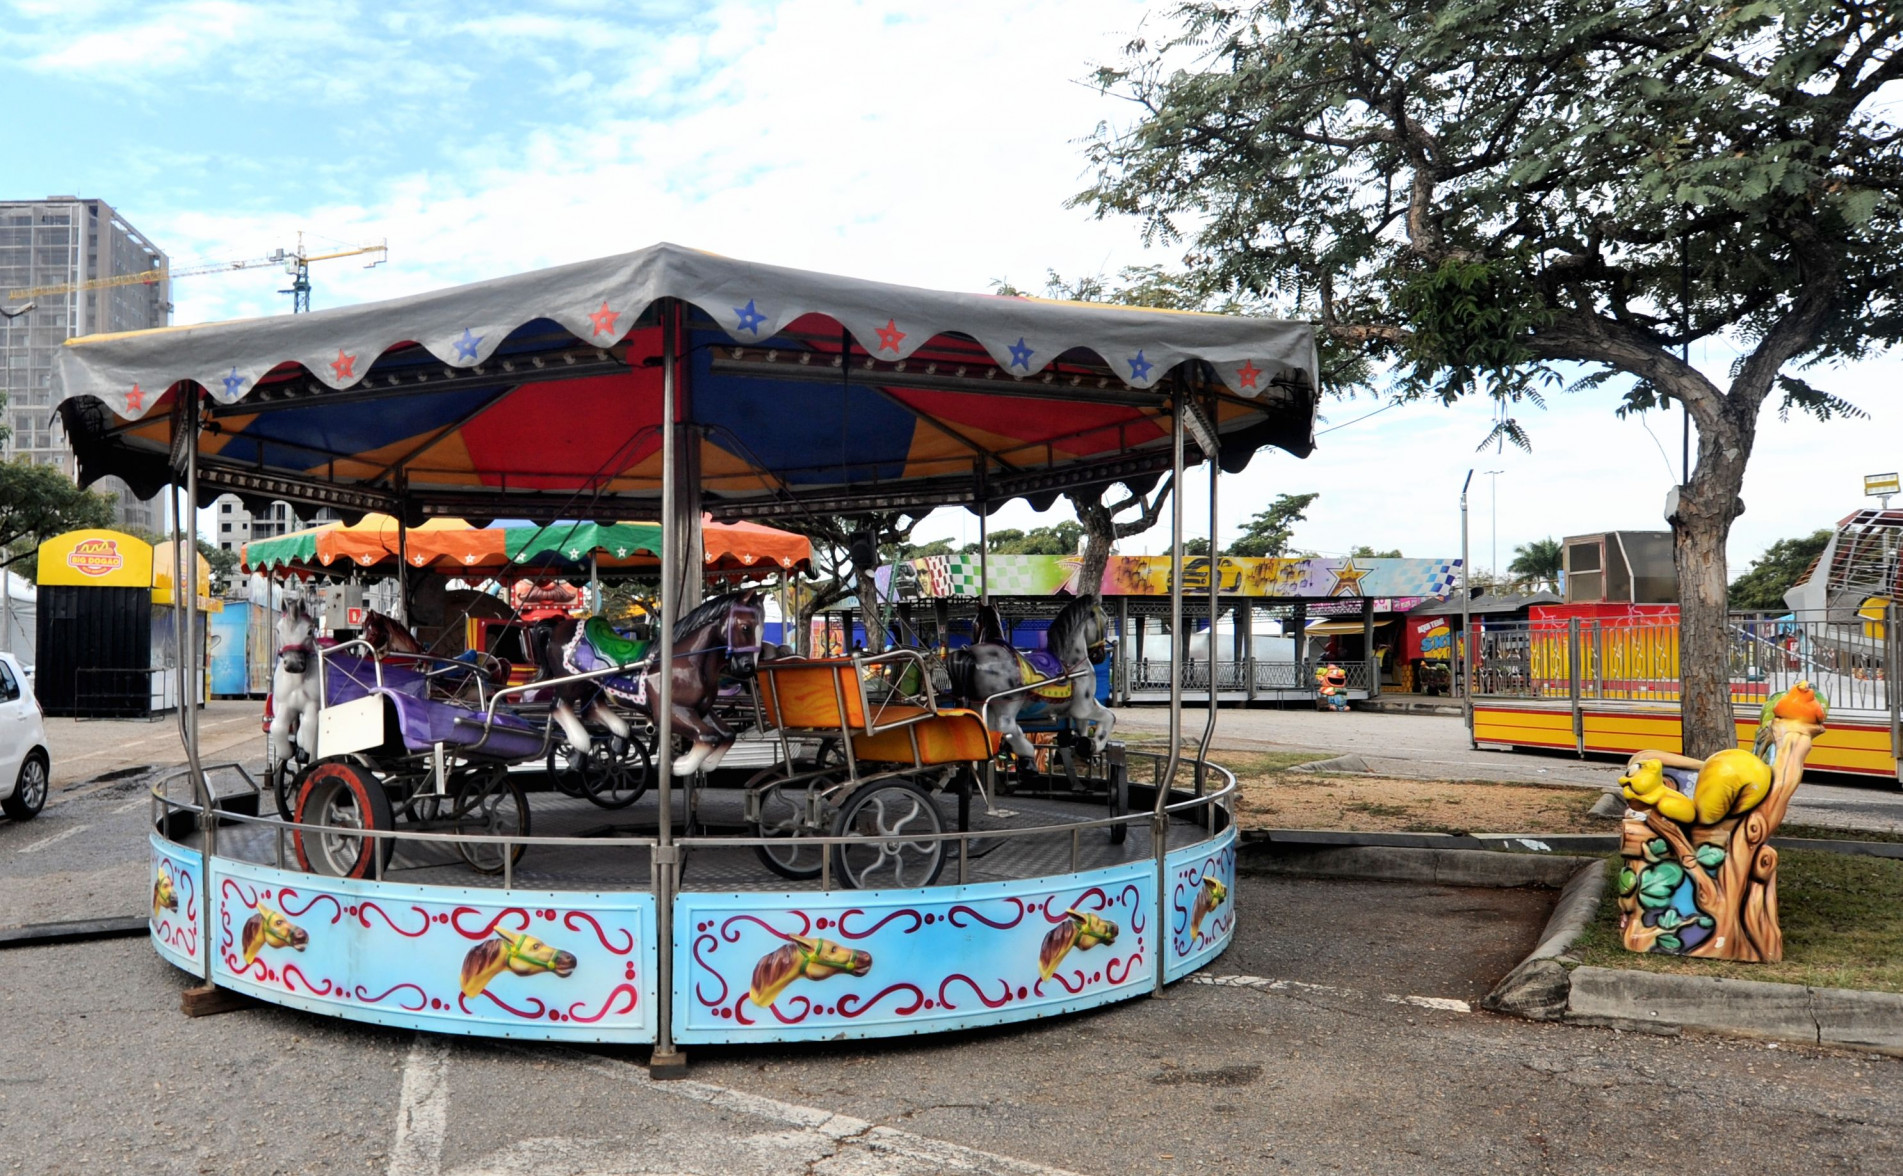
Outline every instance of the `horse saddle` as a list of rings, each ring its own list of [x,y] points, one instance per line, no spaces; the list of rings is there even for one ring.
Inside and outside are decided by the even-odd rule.
[[[1026,685],[1050,679],[1060,679],[1028,691],[1031,697],[1050,702],[1068,701],[1072,696],[1073,686],[1065,666],[1055,655],[1043,650],[1016,650],[1021,684]]]
[[[582,674],[617,668],[626,669],[627,673],[608,675],[598,680],[601,688],[617,701],[638,706],[645,705],[645,672],[651,642],[622,636],[600,617],[589,617],[584,624],[577,626],[574,636],[562,652],[564,669],[573,674]]]

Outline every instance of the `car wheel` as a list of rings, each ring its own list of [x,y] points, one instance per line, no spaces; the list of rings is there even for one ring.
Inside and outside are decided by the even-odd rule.
[[[44,754],[36,749],[28,755],[20,770],[13,793],[0,801],[0,811],[15,822],[33,819],[42,809],[47,798],[49,777],[48,762]]]

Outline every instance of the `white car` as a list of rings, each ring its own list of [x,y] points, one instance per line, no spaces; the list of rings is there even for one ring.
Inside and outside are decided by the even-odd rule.
[[[50,761],[41,708],[19,663],[11,654],[0,652],[0,812],[18,822],[36,817],[47,800],[50,774]]]

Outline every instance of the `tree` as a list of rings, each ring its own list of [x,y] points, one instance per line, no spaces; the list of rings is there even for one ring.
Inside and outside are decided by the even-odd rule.
[[[237,570],[240,560],[239,552],[221,548],[202,537],[196,537],[197,552],[206,559],[209,566],[212,591],[214,595],[223,595],[229,588],[233,573]]]
[[[1253,557],[1284,557],[1288,551],[1294,525],[1304,520],[1306,510],[1319,496],[1319,492],[1291,495],[1282,493],[1268,506],[1245,523],[1242,535],[1228,548],[1231,555]]]
[[[1514,558],[1506,570],[1521,583],[1535,589],[1543,585],[1557,592],[1559,578],[1563,565],[1562,544],[1551,536],[1514,547]]]
[[[1006,528],[987,535],[989,550],[992,554],[1022,554],[1067,555],[1076,553],[1085,529],[1078,523],[1066,520],[1049,526],[1040,526],[1027,531]]]
[[[897,512],[854,516],[809,515],[783,521],[779,525],[812,539],[816,581],[796,583],[794,590],[796,635],[793,643],[801,656],[810,653],[811,617],[848,596],[856,597],[869,651],[880,652],[885,648],[885,620],[870,561],[858,564],[851,558],[856,544],[861,546],[861,555],[869,554],[862,544],[869,541],[872,550],[894,559],[892,553],[907,549],[911,533],[923,516],[913,517]]]
[[[114,501],[111,496],[81,489],[58,467],[16,460],[0,462],[0,568],[35,555],[38,544],[53,536],[75,529],[110,526],[114,516]]]
[[[1104,501],[1109,486],[1090,487],[1066,492],[1082,527],[1083,543],[1080,568],[1075,583],[1080,594],[1100,592],[1109,557],[1116,541],[1143,533],[1155,525],[1171,491],[1174,477],[1167,477],[1150,493],[1125,485],[1119,486],[1125,496],[1111,504]],[[1135,509],[1134,515],[1120,521],[1117,517]]]
[[[1395,559],[1404,558],[1399,548],[1378,551],[1368,545],[1358,545],[1353,548],[1350,554],[1354,558],[1383,559]]]
[[[1682,714],[1686,750],[1706,755],[1736,742],[1725,666],[1726,543],[1765,400],[1825,418],[1860,415],[1853,406],[1804,382],[1797,370],[1866,356],[1903,338],[1894,260],[1903,250],[1903,135],[1878,93],[1903,77],[1903,8],[1848,0],[1768,0],[1764,3],[1465,0],[1193,0],[1161,38],[1132,40],[1123,61],[1099,69],[1097,83],[1140,104],[1133,129],[1101,128],[1090,147],[1096,182],[1075,199],[1101,215],[1136,214],[1149,241],[1188,241],[1188,265],[1224,287],[1273,295],[1320,317],[1325,334],[1394,366],[1399,394],[1452,400],[1479,391],[1503,404],[1495,435],[1527,444],[1510,407],[1562,379],[1561,363],[1586,367],[1576,388],[1623,380],[1622,412],[1683,405],[1697,429],[1697,465],[1670,509],[1681,603]],[[1742,351],[1725,381],[1711,379],[1680,356],[1699,339]]]
[[[1797,584],[1824,550],[1834,533],[1828,529],[1820,529],[1807,536],[1780,540],[1773,543],[1729,586],[1729,605],[1734,609],[1783,611],[1787,607],[1784,600],[1785,593]]]

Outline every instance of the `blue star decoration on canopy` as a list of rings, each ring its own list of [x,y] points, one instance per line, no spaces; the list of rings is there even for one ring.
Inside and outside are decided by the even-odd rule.
[[[1034,354],[1034,350],[1027,346],[1024,338],[1020,337],[1016,344],[1012,345],[1009,349],[1011,358],[1009,366],[1020,368],[1028,372],[1030,360]]]
[[[1134,381],[1147,379],[1154,364],[1145,358],[1144,352],[1141,348],[1134,358],[1127,361],[1131,370],[1131,377]]]
[[[234,365],[227,377],[223,377],[221,381],[228,396],[234,396],[247,381],[246,377],[239,376]]]
[[[456,353],[456,358],[460,361],[474,361],[477,357],[478,347],[485,336],[475,336],[470,328],[466,328],[461,337],[453,342]]]
[[[764,323],[766,316],[756,308],[755,300],[750,299],[744,307],[732,307],[738,318],[738,329],[758,335],[760,326]]]

